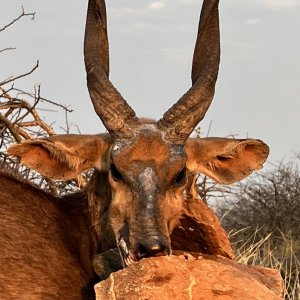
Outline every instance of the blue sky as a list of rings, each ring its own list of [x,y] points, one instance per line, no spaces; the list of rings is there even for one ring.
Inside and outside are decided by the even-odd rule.
[[[300,150],[300,83],[300,0],[220,0],[222,58],[215,98],[204,120],[200,125],[204,136],[207,132],[211,122],[210,136],[226,136],[232,133],[241,138],[248,137],[260,138],[268,143],[271,149],[270,161],[277,162],[284,158],[287,160]],[[111,63],[111,79],[115,85],[139,116],[158,118],[190,87],[190,71],[200,9],[202,1],[196,0],[163,0],[159,1],[141,0],[107,0]],[[40,68],[29,77],[18,82],[18,86],[30,91],[37,82],[41,84],[43,96],[71,106],[75,110],[70,117],[71,122],[78,125],[82,133],[94,133],[105,131],[93,109],[87,93],[83,60],[83,39],[87,1],[62,0],[0,0],[0,27],[20,13],[22,4],[26,11],[36,11],[36,20],[23,19],[14,27],[1,33],[0,49],[7,47],[17,47],[17,50],[0,54],[0,80],[25,72],[31,68],[39,58]],[[47,119],[51,122],[55,121],[57,128],[64,125],[64,113],[47,113]]]

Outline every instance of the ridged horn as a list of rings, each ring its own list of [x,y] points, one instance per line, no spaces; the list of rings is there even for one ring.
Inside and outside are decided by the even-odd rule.
[[[109,80],[109,48],[107,32],[107,22],[105,1],[101,0],[89,0],[87,13],[85,33],[84,44],[84,53],[87,76],[87,83],[90,96],[96,112],[111,135],[115,138],[129,138],[133,136],[135,127],[139,125],[140,123],[133,110]]]
[[[205,114],[209,107],[214,96],[215,86],[218,74],[220,58],[220,43],[219,20],[219,14],[218,10],[219,0],[204,0],[202,7],[199,23],[198,32],[193,58],[192,77],[192,86],[187,93],[182,96],[177,103],[170,108],[157,123],[159,129],[165,132],[165,137],[169,142],[176,143],[184,143],[198,123],[204,118]]]

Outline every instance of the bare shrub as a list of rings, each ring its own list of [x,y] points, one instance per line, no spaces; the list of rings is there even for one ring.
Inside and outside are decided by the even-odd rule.
[[[269,171],[256,175],[251,179],[236,185],[235,194],[231,195],[223,204],[219,206],[217,211],[225,228],[229,233],[231,241],[237,255],[238,260],[245,263],[263,265],[267,267],[275,267],[279,269],[285,282],[285,299],[299,299],[300,251],[300,172],[297,162],[293,161],[288,163],[283,163]]]

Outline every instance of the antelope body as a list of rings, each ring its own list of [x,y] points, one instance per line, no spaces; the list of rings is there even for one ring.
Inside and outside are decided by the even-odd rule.
[[[23,181],[16,178],[16,174],[4,173],[5,166],[0,164],[1,169],[0,182],[0,204],[0,239],[1,243],[0,254],[0,298],[6,300],[19,299],[23,300],[52,299],[81,299],[81,293],[87,299],[91,299],[88,291],[83,290],[94,277],[90,262],[86,263],[85,257],[89,257],[89,234],[86,219],[84,213],[86,209],[84,198],[57,199]]]
[[[62,199],[56,199],[4,175],[0,178],[9,188],[6,192],[0,191],[1,207],[6,200],[10,202],[5,210],[8,217],[3,223],[10,224],[12,215],[17,220],[12,227],[15,238],[11,238],[5,258],[5,267],[16,265],[12,275],[18,283],[23,278],[29,278],[38,268],[44,279],[37,282],[30,299],[45,299],[41,296],[48,284],[57,276],[56,288],[50,289],[52,293],[59,287],[67,295],[74,283],[83,288],[93,277],[92,260],[95,255],[117,247],[124,268],[142,258],[157,255],[168,255],[172,253],[171,234],[180,222],[186,208],[195,196],[195,177],[200,171],[221,183],[229,184],[242,179],[261,167],[268,155],[268,146],[261,141],[253,139],[188,138],[192,131],[203,118],[212,100],[219,67],[220,47],[218,5],[218,0],[204,0],[200,20],[193,61],[192,86],[188,92],[156,122],[138,119],[131,108],[109,80],[108,47],[105,4],[103,0],[90,0],[88,6],[84,48],[88,87],[95,110],[109,132],[98,135],[63,135],[23,142],[11,147],[8,153],[19,158],[22,163],[50,178],[69,180],[91,167],[96,170],[85,192]],[[12,293],[22,300],[17,284],[12,288],[12,284],[2,287],[4,293]],[[24,215],[37,219],[26,230],[26,237],[18,230],[27,227]],[[50,259],[48,266],[53,266],[59,257],[62,263],[48,270],[44,262]],[[35,253],[36,243],[42,240],[43,248]],[[49,223],[57,229],[51,234],[46,230]],[[27,268],[34,259],[38,262],[33,268]],[[69,299],[80,299],[79,291]],[[8,232],[1,236],[4,241],[8,240]],[[18,203],[27,206],[27,214]],[[20,193],[11,193],[16,187]],[[27,250],[32,257],[25,258]],[[69,282],[64,286],[60,281]],[[2,265],[1,274],[5,276]],[[38,208],[30,210],[30,206]],[[51,239],[44,238],[51,235]]]

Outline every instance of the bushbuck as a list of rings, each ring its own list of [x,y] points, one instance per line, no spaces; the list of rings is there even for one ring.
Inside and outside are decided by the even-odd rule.
[[[206,209],[196,197],[195,182],[196,176],[200,171],[220,183],[229,184],[242,179],[261,167],[268,155],[268,146],[258,139],[189,138],[195,127],[203,118],[212,101],[219,68],[220,48],[218,0],[204,0],[201,12],[192,68],[192,87],[157,121],[140,119],[109,80],[109,58],[105,1],[101,0],[90,0],[88,4],[84,48],[87,83],[94,109],[107,129],[107,133],[96,135],[60,135],[42,139],[26,140],[9,148],[8,154],[19,158],[21,163],[50,178],[67,180],[75,178],[80,173],[91,168],[96,169],[85,191],[64,198],[55,198],[7,175],[1,175],[1,224],[1,276],[0,280],[2,299],[80,299],[79,289],[93,278],[92,260],[95,255],[117,248],[124,268],[143,258],[159,255],[168,255],[172,253],[171,234],[180,226],[183,216],[188,214],[188,207],[192,202],[193,209],[201,211]],[[221,250],[210,253],[211,241],[202,247],[210,254],[222,254]],[[180,247],[186,251],[192,241],[187,239]],[[213,222],[212,212],[206,224]],[[198,235],[197,229],[191,235]],[[202,241],[207,239],[202,233]],[[198,241],[199,246],[205,242]]]

